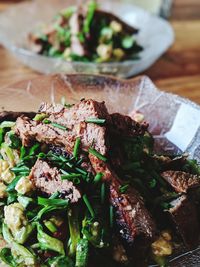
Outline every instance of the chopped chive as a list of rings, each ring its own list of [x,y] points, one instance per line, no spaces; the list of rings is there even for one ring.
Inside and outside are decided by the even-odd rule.
[[[81,140],[79,136],[76,140],[74,147],[73,154],[74,157],[76,158],[78,155],[79,150],[81,142]]]
[[[85,193],[83,196],[83,198],[84,202],[88,209],[90,213],[92,218],[96,217],[95,216],[95,213]]]
[[[45,221],[44,224],[50,232],[55,233],[57,230],[57,226],[56,228],[55,224],[50,221]]]
[[[20,149],[20,160],[22,160],[26,154],[26,149],[23,145]]]
[[[68,200],[60,199],[50,199],[39,197],[38,198],[38,203],[39,205],[48,206],[67,206],[68,204]]]
[[[53,193],[49,198],[50,199],[54,199],[60,196],[58,195],[61,194],[57,191]]]
[[[50,124],[52,122],[50,120],[46,119],[45,118],[42,122],[45,124]]]
[[[95,149],[91,148],[90,147],[88,151],[91,155],[92,154],[98,158],[99,159],[103,161],[107,161],[107,158],[105,157],[97,151]]]
[[[67,127],[64,126],[60,124],[53,122],[49,121],[51,120],[45,119],[43,121],[44,124],[50,124],[55,127],[63,130],[67,130]]]
[[[85,121],[85,122],[90,123],[100,124],[104,124],[106,120],[105,119],[91,118],[87,118]]]
[[[87,175],[88,174],[87,171],[84,170],[80,168],[76,167],[75,170],[83,175]]]
[[[95,177],[94,178],[93,182],[96,183],[100,182],[102,178],[104,175],[103,173],[97,173]]]
[[[101,188],[101,204],[104,204],[105,200],[105,183],[102,183]]]
[[[25,172],[29,172],[30,170],[27,166],[23,166],[19,167],[16,166],[16,167],[11,168],[11,171],[15,173]]]
[[[114,210],[112,205],[110,205],[110,210],[109,208],[110,216],[110,227],[112,228],[113,227],[114,215]]]
[[[119,186],[121,187],[119,189],[120,193],[125,193],[127,190],[129,186],[127,183],[126,185]]]
[[[74,178],[78,178],[81,177],[81,174],[80,174],[72,173],[74,174],[61,175],[61,179],[63,180],[68,179],[66,180],[70,180]]]
[[[149,183],[149,187],[151,188],[155,188],[155,187],[157,183],[158,182],[154,179],[152,179]]]
[[[55,127],[63,130],[67,130],[67,127],[64,126],[60,124],[52,122],[51,125]]]

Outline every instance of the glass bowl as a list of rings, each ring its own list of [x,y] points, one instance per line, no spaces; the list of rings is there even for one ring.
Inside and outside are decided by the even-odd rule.
[[[73,0],[64,1],[66,0],[33,0],[18,4],[11,8],[0,14],[0,42],[20,60],[25,64],[34,69],[42,73],[80,73],[103,74],[110,74],[122,77],[127,77],[138,74],[151,66],[169,47],[173,43],[174,37],[172,28],[167,21],[159,17],[150,14],[142,9],[131,4],[116,0],[112,1],[103,0],[99,1],[100,7],[106,11],[110,11],[118,16],[130,25],[139,29],[139,34],[136,36],[138,43],[142,45],[144,49],[139,55],[140,59],[136,60],[129,60],[121,62],[101,63],[65,62],[66,60],[46,57],[36,54],[29,50],[27,39],[27,35],[41,24],[50,22],[56,13],[62,9],[75,4]]]
[[[36,111],[42,101],[56,103],[60,102],[63,96],[67,103],[74,103],[83,98],[93,98],[99,101],[105,101],[110,112],[118,112],[132,116],[133,112],[138,111],[144,114],[145,119],[149,124],[149,129],[155,139],[155,149],[160,152],[173,154],[183,152],[188,152],[190,156],[200,162],[200,106],[188,100],[172,94],[159,91],[148,77],[143,76],[128,80],[123,80],[105,76],[95,75],[74,74],[70,75],[64,74],[59,74],[55,75],[46,75],[23,81],[14,84],[0,89],[0,110],[25,111]],[[200,262],[200,246],[191,252],[183,248],[181,253],[174,256],[170,262],[170,267],[198,267]],[[0,239],[0,248],[3,244]]]

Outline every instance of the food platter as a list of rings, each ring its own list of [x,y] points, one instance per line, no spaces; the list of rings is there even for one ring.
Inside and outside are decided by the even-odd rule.
[[[109,112],[118,112],[132,116],[135,111],[142,113],[150,125],[149,129],[155,138],[156,142],[156,150],[171,154],[177,154],[185,151],[189,153],[191,157],[200,160],[200,151],[199,140],[200,136],[199,127],[200,107],[194,103],[188,100],[175,95],[159,91],[147,76],[138,77],[127,81],[104,76],[90,75],[71,75],[61,74],[59,75],[41,76],[14,84],[0,90],[0,97],[1,110],[26,111],[36,111],[39,104],[43,101],[54,103],[60,102],[63,96],[68,103],[74,103],[83,98],[88,99],[93,98],[99,101],[105,101],[107,105]],[[177,256],[171,260],[170,266],[174,267],[185,266],[198,266],[200,252],[198,248],[192,252],[188,252],[184,250],[182,254]],[[188,125],[191,125],[188,133]]]

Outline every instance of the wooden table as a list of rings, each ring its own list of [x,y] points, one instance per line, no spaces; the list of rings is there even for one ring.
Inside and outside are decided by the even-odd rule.
[[[172,15],[170,20],[174,29],[176,38],[173,46],[148,70],[142,73],[149,76],[156,84],[161,89],[175,93],[188,98],[200,104],[200,0],[175,0],[173,8]],[[13,82],[17,81],[38,75],[38,74],[22,64],[11,55],[4,48],[0,46],[0,87],[4,86]],[[20,1],[8,0],[0,1],[0,11],[5,9]]]

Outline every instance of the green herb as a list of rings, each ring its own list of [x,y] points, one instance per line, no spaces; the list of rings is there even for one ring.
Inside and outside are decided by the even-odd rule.
[[[11,168],[11,171],[15,173],[18,173],[25,172],[29,173],[30,169],[26,166],[25,165],[23,166],[18,167],[18,166]]]
[[[109,210],[110,214],[110,227],[112,228],[113,227],[114,215],[114,209],[112,205],[111,205]]]
[[[0,128],[0,146],[4,141],[4,135],[5,133],[3,128]]]
[[[78,155],[79,150],[81,142],[81,140],[79,136],[76,140],[74,147],[73,154],[74,157],[76,158]]]
[[[18,265],[14,258],[12,254],[11,249],[6,247],[7,248],[3,248],[0,252],[0,259],[9,266],[13,267],[17,267]]]
[[[60,199],[53,199],[38,197],[38,203],[39,205],[48,206],[58,206],[67,207],[68,205],[68,200]]]
[[[86,267],[88,262],[89,250],[89,244],[87,239],[83,238],[84,239],[80,239],[77,245],[76,254],[76,262],[75,266],[78,267]]]
[[[52,122],[50,120],[46,119],[45,118],[42,122],[45,124],[50,124]]]
[[[0,128],[12,128],[15,124],[15,122],[11,121],[4,121],[0,124]]]
[[[34,118],[32,119],[35,121],[41,121],[48,117],[48,115],[44,113],[39,113],[41,114],[36,114]]]
[[[14,131],[13,133],[12,131],[8,133],[8,136],[11,142],[11,144],[9,146],[13,149],[17,149],[21,147],[21,141],[15,133],[14,135]]]
[[[51,125],[55,127],[63,130],[67,130],[67,127],[64,126],[60,124],[56,123],[53,123],[52,121]]]
[[[101,188],[101,204],[103,205],[105,201],[105,183],[102,183]]]
[[[156,179],[152,179],[149,183],[149,187],[151,188],[155,188],[155,187],[157,183]]]
[[[92,154],[98,158],[99,159],[105,162],[106,160],[107,162],[107,158],[105,157],[97,151],[95,149],[91,148],[90,147],[88,151],[91,155]]]
[[[119,190],[121,194],[122,193],[126,193],[127,189],[129,188],[129,184],[124,185],[120,186]]]
[[[12,204],[10,203],[16,202],[17,198],[17,193],[15,192],[8,192],[7,203],[7,205]]]
[[[41,224],[37,223],[37,238],[41,248],[46,250],[51,250],[57,252],[62,255],[65,255],[65,252],[63,242],[57,239],[52,237],[45,233]]]
[[[91,118],[87,118],[85,121],[85,122],[90,123],[100,124],[104,124],[105,123],[105,119]]]
[[[49,221],[45,221],[44,224],[50,232],[55,233],[57,230],[57,228],[53,222]]]
[[[84,194],[83,197],[84,202],[87,207],[89,212],[90,212],[91,217],[94,218],[95,217],[95,213],[88,199],[86,194]]]
[[[18,176],[14,178],[12,182],[8,185],[6,191],[9,192],[13,191],[14,190],[16,185],[21,178],[21,176]]]
[[[94,176],[94,181],[92,182],[96,183],[98,183],[103,179],[101,178],[105,175],[102,173],[97,173],[95,177]]]
[[[57,190],[56,192],[52,194],[49,198],[50,199],[57,199],[55,198],[59,197],[60,194]]]
[[[123,38],[122,41],[122,46],[124,49],[128,49],[132,48],[135,42],[135,38],[132,36],[127,36]]]
[[[66,180],[70,180],[74,178],[78,178],[81,177],[81,174],[72,173],[72,174],[61,175],[61,179],[63,180],[68,179]]]
[[[88,8],[86,17],[83,24],[83,31],[86,35],[87,34],[90,32],[90,27],[92,20],[94,16],[95,11],[97,7],[97,3],[94,1],[92,1],[88,3]]]
[[[20,160],[21,160],[25,157],[26,153],[26,149],[23,145],[20,149]]]
[[[76,251],[77,244],[80,238],[80,230],[79,213],[79,209],[77,207],[73,207],[69,209],[67,213],[68,217],[68,221],[70,234],[71,243],[70,245],[69,252],[70,256],[75,256],[73,255],[77,252]]]

